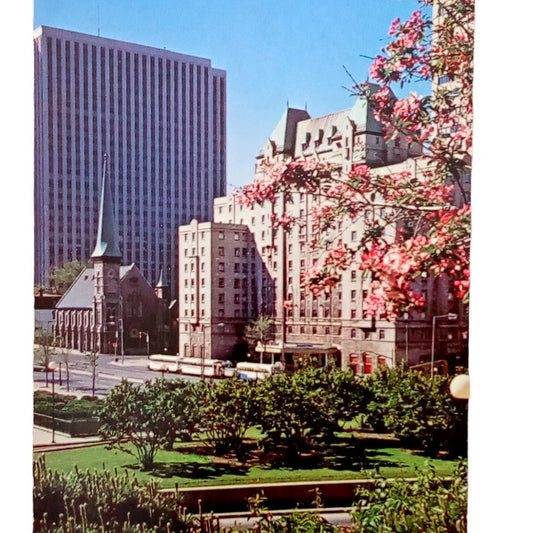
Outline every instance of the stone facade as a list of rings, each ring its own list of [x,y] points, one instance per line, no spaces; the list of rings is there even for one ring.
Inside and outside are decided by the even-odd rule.
[[[422,277],[418,288],[426,297],[427,307],[420,313],[413,312],[393,321],[366,316],[362,303],[370,288],[370,280],[359,271],[356,259],[352,268],[343,272],[340,283],[328,293],[315,296],[301,286],[301,276],[311,265],[320,263],[321,253],[311,251],[309,244],[314,236],[310,213],[321,202],[320,195],[298,193],[287,203],[281,194],[275,202],[245,207],[232,196],[215,199],[212,224],[194,223],[180,228],[179,254],[180,274],[179,307],[180,322],[190,322],[192,330],[180,329],[180,354],[193,342],[195,330],[203,333],[196,341],[211,357],[230,358],[228,336],[233,334],[233,342],[237,343],[244,324],[254,319],[261,313],[272,316],[276,326],[276,336],[270,350],[278,354],[314,352],[333,353],[341,367],[352,366],[357,372],[368,373],[381,364],[390,365],[403,361],[413,364],[429,360],[432,341],[432,317],[461,312],[460,305],[449,292],[446,281]],[[303,110],[287,109],[258,156],[256,177],[263,172],[263,163],[305,159],[312,157],[331,163],[342,172],[349,170],[354,163],[367,163],[376,172],[408,171],[414,174],[424,171],[419,146],[411,146],[404,137],[391,145],[385,142],[380,125],[374,119],[364,101],[358,100],[352,109],[313,119]],[[384,209],[370,209],[359,221],[342,221],[321,237],[326,247],[340,240],[350,247],[357,242],[365,228],[365,217],[385,217]],[[439,322],[436,334],[436,353],[440,356],[465,351],[459,320],[451,323]],[[270,222],[272,213],[291,215],[298,219],[299,225],[290,232],[274,231]],[[191,322],[190,284],[196,288],[194,318]],[[193,268],[186,267],[192,248],[199,256]],[[202,255],[202,239],[209,243],[210,256]],[[225,337],[220,336],[215,323],[224,325]],[[384,238],[394,239],[393,228]],[[243,280],[248,292],[243,292]],[[196,240],[192,247],[191,236]]]

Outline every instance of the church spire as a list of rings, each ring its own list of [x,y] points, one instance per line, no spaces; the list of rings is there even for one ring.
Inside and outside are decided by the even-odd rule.
[[[115,220],[113,203],[111,193],[111,188],[107,176],[107,165],[108,155],[104,154],[103,172],[102,179],[97,238],[95,248],[91,257],[94,259],[99,258],[121,259],[122,255],[118,243],[118,233]]]
[[[158,282],[156,286],[156,288],[164,288],[168,287],[168,285],[164,268],[161,268],[160,272],[160,276]]]

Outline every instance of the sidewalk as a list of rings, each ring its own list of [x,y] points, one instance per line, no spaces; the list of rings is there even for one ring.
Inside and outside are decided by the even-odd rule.
[[[76,398],[80,398],[91,394],[86,391],[81,391],[70,389],[68,392],[65,385],[59,385],[57,381],[54,384],[54,390],[55,394],[75,396]],[[34,392],[39,391],[45,391],[51,394],[52,392],[52,383],[50,378],[49,380],[48,387],[46,386],[46,382],[44,378],[41,380],[36,380],[34,377],[33,386]],[[105,396],[101,394],[96,394],[97,397],[103,398]]]

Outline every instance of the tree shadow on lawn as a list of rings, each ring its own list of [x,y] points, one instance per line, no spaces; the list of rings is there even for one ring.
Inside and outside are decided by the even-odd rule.
[[[395,460],[389,460],[385,457],[393,455],[381,449],[375,451],[376,446],[369,446],[369,442],[364,439],[350,438],[338,439],[338,440],[323,447],[321,451],[321,461],[324,467],[336,470],[352,470],[356,471],[374,469],[382,467],[398,467],[402,465]],[[383,448],[383,443],[380,441],[379,447]]]
[[[210,463],[195,461],[189,462],[179,462],[173,463],[169,462],[161,463],[155,463],[151,473],[155,477],[165,478],[178,477],[193,479],[215,479],[224,475],[245,476],[248,472],[249,468],[244,466],[218,462],[208,462]]]
[[[349,470],[356,471],[374,469],[381,467],[399,467],[403,465],[394,459],[388,460],[386,456],[394,455],[383,450],[384,447],[397,447],[396,442],[384,442],[378,439],[373,443],[369,440],[352,437],[338,437],[332,442],[325,442],[311,450],[301,451],[297,454],[290,454],[285,446],[274,446],[267,451],[259,452],[260,457],[256,462],[260,463],[263,468],[274,469],[285,468],[303,470],[309,470],[325,468],[336,470]]]
[[[284,468],[303,470],[311,470],[319,468],[328,468],[334,470],[348,470],[357,471],[375,469],[382,467],[399,467],[404,465],[386,458],[393,455],[382,449],[386,447],[393,448],[401,446],[396,440],[377,438],[363,438],[351,434],[350,436],[337,436],[333,442],[325,443],[315,449],[300,453],[289,460],[286,447],[280,446],[264,449],[255,441],[246,443],[246,458],[243,462],[236,458],[234,453],[227,454],[222,457],[213,455],[213,447],[200,443],[193,446],[176,446],[175,450],[184,455],[194,455],[190,461],[170,462],[159,462],[155,464],[151,474],[156,477],[164,478],[179,477],[194,479],[215,479],[226,474],[244,477],[252,467],[257,466],[269,470]],[[204,456],[206,461],[196,460],[198,455]]]

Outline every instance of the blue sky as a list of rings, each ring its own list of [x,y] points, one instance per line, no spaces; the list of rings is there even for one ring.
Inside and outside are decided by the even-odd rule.
[[[307,108],[311,116],[319,116],[347,108],[353,104],[353,99],[344,88],[352,84],[344,69],[344,65],[358,82],[366,79],[371,60],[363,56],[374,56],[385,45],[390,22],[397,17],[406,18],[418,5],[416,0],[193,0],[106,0],[35,0],[34,5],[34,26],[47,25],[107,37],[209,58],[214,66],[227,70],[228,82],[227,102],[228,106],[228,193],[232,190],[231,184],[239,186],[252,180],[256,156],[287,106]]]

